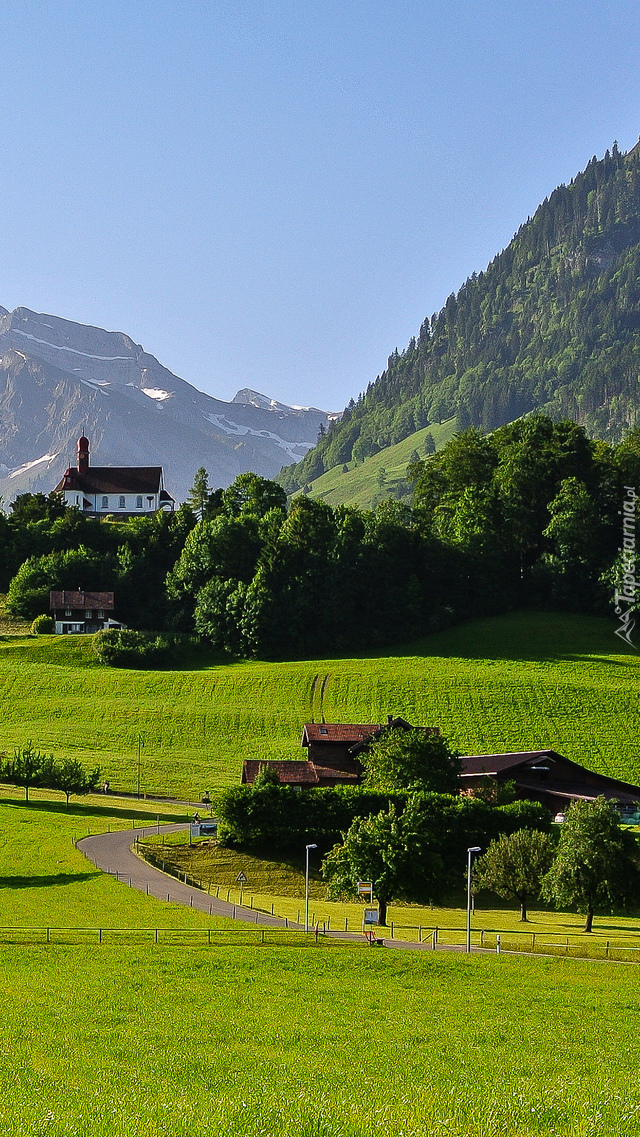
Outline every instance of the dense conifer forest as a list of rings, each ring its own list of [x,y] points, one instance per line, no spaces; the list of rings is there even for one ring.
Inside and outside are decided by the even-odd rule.
[[[326,432],[321,432],[317,445],[299,464],[285,468],[278,479],[291,493],[338,464],[359,462],[428,425],[456,416],[459,430],[473,425],[488,431],[538,409],[557,421],[569,417],[585,427],[587,434],[615,442],[637,424],[640,395],[640,144],[625,155],[614,144],[601,161],[594,157],[582,173],[552,193],[484,272],[472,276],[438,313],[427,319],[403,352],[393,351],[386,369]]]

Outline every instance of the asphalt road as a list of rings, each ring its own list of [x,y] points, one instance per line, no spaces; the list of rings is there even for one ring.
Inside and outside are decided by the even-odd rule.
[[[180,881],[149,864],[131,850],[135,840],[156,833],[170,833],[189,828],[183,823],[125,830],[84,837],[77,842],[77,847],[98,869],[111,875],[125,886],[135,888],[162,901],[181,904],[209,914],[253,924],[302,930],[302,925],[249,908],[221,900]],[[384,939],[384,946],[393,948],[418,951],[431,950],[431,945],[393,939]],[[327,931],[324,935],[330,938],[362,943],[362,935],[347,932]]]

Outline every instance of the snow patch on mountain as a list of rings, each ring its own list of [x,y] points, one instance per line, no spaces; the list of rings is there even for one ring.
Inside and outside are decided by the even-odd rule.
[[[157,388],[151,388],[143,387],[139,389],[151,399],[157,400],[161,401],[172,397],[173,393]],[[134,384],[126,384],[130,386]]]
[[[57,456],[57,454],[46,454],[38,459],[24,464],[10,472],[8,476],[12,479],[42,463],[54,460]]]
[[[247,426],[233,422],[222,415],[210,413],[204,416],[210,422],[228,435],[249,435],[261,438],[267,438],[273,441],[281,448],[294,460],[298,460],[314,446],[316,442],[301,441],[297,442],[285,440],[273,432],[262,430],[257,431]]]
[[[132,356],[109,356],[95,355],[65,346],[51,344],[47,341],[36,337],[30,334],[15,328],[11,328],[12,333],[48,347],[53,350],[66,352],[87,358],[102,361],[130,360]]]

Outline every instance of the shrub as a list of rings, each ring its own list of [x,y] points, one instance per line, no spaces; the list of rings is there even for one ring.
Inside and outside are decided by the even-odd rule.
[[[109,629],[95,634],[93,641],[94,651],[100,661],[108,666],[144,669],[176,665],[192,654],[194,649],[200,642],[197,637],[163,633],[159,634],[137,631],[129,629]]]
[[[31,625],[31,633],[37,635],[49,635],[54,634],[55,628],[55,623],[54,618],[46,614],[39,614],[33,621]]]

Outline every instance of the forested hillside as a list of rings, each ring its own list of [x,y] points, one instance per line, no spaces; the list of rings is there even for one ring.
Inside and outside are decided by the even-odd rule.
[[[229,488],[210,491],[205,470],[192,490],[193,506],[151,518],[92,520],[62,505],[56,495],[21,495],[13,505],[10,517],[0,514],[0,585],[8,583],[7,612],[16,617],[33,618],[48,611],[50,589],[113,589],[117,614],[132,629],[171,634],[152,651],[198,640],[229,656],[267,658],[313,657],[338,651],[361,651],[411,639],[464,619],[526,607],[597,613],[610,612],[618,586],[630,612],[635,600],[635,546],[636,488],[640,483],[640,428],[632,431],[615,447],[588,439],[583,428],[568,420],[556,424],[547,416],[535,414],[485,435],[475,427],[456,434],[436,453],[410,464],[414,506],[386,499],[372,511],[329,505],[301,493],[289,504],[282,486],[251,473],[242,474]],[[99,652],[103,661],[131,666],[147,653],[148,639],[130,631],[104,633]]]
[[[539,408],[555,419],[570,417],[584,426],[589,434],[615,442],[638,423],[640,387],[640,144],[623,156],[615,144],[602,160],[594,159],[569,185],[560,185],[521,228],[506,249],[480,275],[473,275],[436,315],[426,319],[404,352],[390,355],[387,368],[319,439],[316,447],[297,465],[285,468],[279,478],[289,493],[339,464],[363,460],[428,425],[456,416],[461,429],[474,424],[488,431]]]

